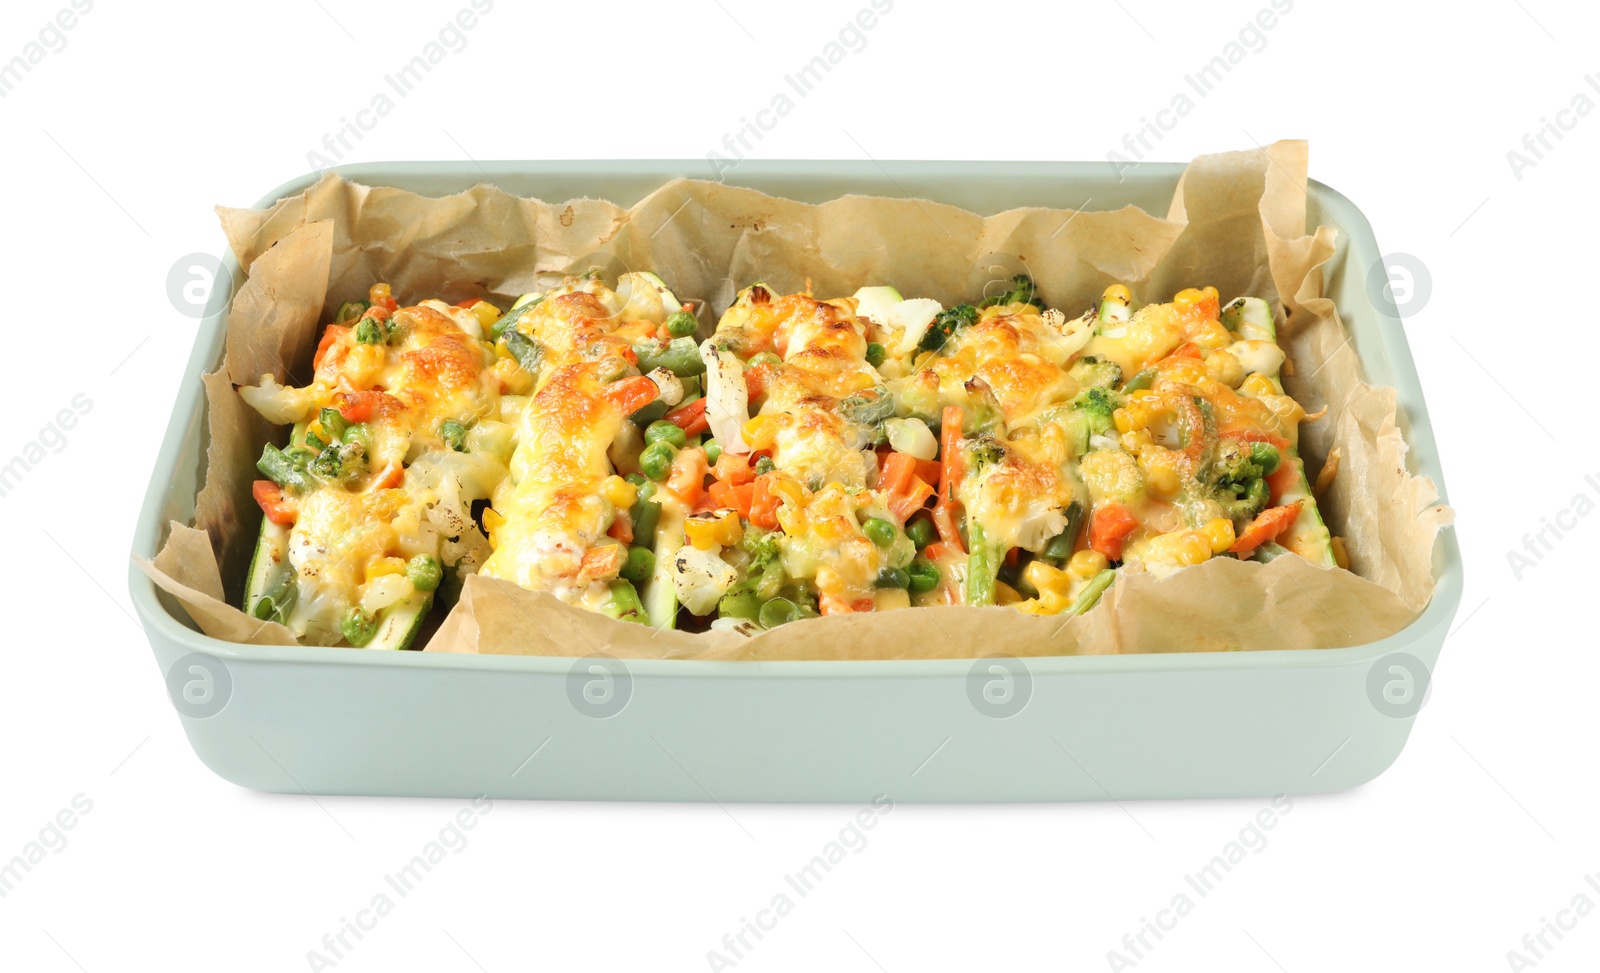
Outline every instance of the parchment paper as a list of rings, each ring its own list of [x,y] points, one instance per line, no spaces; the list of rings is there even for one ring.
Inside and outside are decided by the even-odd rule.
[[[1428,478],[1407,473],[1393,390],[1366,385],[1333,303],[1323,296],[1323,266],[1336,252],[1333,228],[1306,233],[1305,143],[1280,142],[1264,149],[1200,157],[1187,169],[1165,219],[1132,207],[1100,213],[1024,207],[987,218],[932,201],[853,196],[814,206],[704,181],[675,179],[629,209],[592,199],[551,202],[517,198],[484,184],[442,200],[352,183],[334,175],[264,211],[219,208],[223,227],[247,277],[229,315],[225,361],[206,381],[209,437],[206,472],[192,527],[175,523],[163,551],[143,568],[212,636],[252,644],[292,644],[287,628],[255,620],[236,608],[260,518],[248,494],[261,446],[276,434],[233,391],[269,372],[279,381],[305,383],[319,329],[342,301],[363,297],[370,282],[388,280],[403,303],[482,296],[500,302],[536,287],[540,275],[604,261],[611,270],[656,270],[682,298],[706,299],[719,314],[743,285],[760,278],[781,293],[801,289],[809,277],[818,296],[840,296],[873,282],[950,304],[969,299],[973,263],[994,254],[1013,255],[1032,273],[1046,302],[1071,314],[1095,301],[1110,282],[1128,283],[1139,300],[1167,300],[1181,287],[1214,285],[1224,298],[1253,293],[1278,307],[1282,338],[1294,366],[1288,389],[1311,411],[1327,406],[1326,417],[1302,427],[1302,447],[1312,470],[1337,446],[1342,464],[1322,503],[1331,530],[1345,537],[1353,571],[1324,568],[1291,556],[1265,564],[1222,558],[1162,578],[1125,571],[1097,608],[1078,618],[1031,617],[1007,608],[948,607],[829,617],[789,624],[751,639],[731,633],[660,632],[590,613],[497,579],[470,577],[459,602],[424,648],[428,651],[578,655],[602,652],[622,658],[883,659],[1343,647],[1374,641],[1404,628],[1429,601],[1434,535],[1453,519]]]

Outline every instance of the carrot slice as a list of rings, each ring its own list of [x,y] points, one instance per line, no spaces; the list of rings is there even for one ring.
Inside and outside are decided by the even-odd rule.
[[[709,430],[709,422],[706,416],[707,400],[702,397],[667,413],[664,418],[683,429],[688,436],[696,435]]]
[[[752,524],[763,529],[771,530],[778,528],[777,512],[781,498],[770,490],[773,475],[769,473],[756,478],[751,487],[750,507],[747,516]]]
[[[1089,524],[1089,547],[1113,561],[1121,560],[1124,539],[1141,525],[1125,505],[1114,502],[1107,502],[1095,508]]]
[[[646,376],[635,376],[611,383],[602,391],[602,396],[612,403],[625,415],[630,415],[654,401],[661,393],[654,381]]]
[[[252,485],[252,496],[261,507],[266,518],[276,524],[286,527],[292,527],[296,521],[297,511],[297,503],[291,498],[285,498],[278,484],[270,480],[255,480]]]
[[[1297,519],[1303,501],[1297,501],[1290,504],[1269,508],[1257,516],[1229,549],[1230,552],[1247,558],[1258,547],[1277,538]]]

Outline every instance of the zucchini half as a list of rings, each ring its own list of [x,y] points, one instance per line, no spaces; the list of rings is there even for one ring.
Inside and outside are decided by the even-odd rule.
[[[1305,465],[1296,448],[1291,446],[1284,461],[1298,463],[1300,475],[1297,483],[1279,499],[1304,501],[1296,520],[1278,540],[1283,547],[1314,563],[1329,566],[1337,566],[1333,552],[1330,533],[1321,515],[1305,472]],[[1228,304],[1221,315],[1223,325],[1242,339],[1276,340],[1275,321],[1271,310],[1264,300],[1253,297],[1241,297]],[[1269,376],[1279,394],[1284,394],[1280,375],[1276,373]]]

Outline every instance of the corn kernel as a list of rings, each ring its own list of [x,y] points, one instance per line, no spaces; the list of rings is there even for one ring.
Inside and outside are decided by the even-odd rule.
[[[610,475],[603,481],[601,489],[602,495],[615,506],[621,508],[631,507],[635,502],[637,495],[636,487],[618,475]]]
[[[1175,496],[1179,490],[1180,482],[1176,468],[1165,458],[1164,451],[1143,453],[1145,472],[1147,485],[1152,493],[1163,499]]]
[[[1119,432],[1125,434],[1131,432],[1133,428],[1132,420],[1128,411],[1126,408],[1118,408],[1113,413],[1113,419],[1116,427]]]
[[[1277,388],[1270,379],[1260,373],[1253,373],[1243,381],[1239,390],[1250,397],[1260,398],[1264,396],[1277,394]]]
[[[1041,560],[1033,560],[1023,570],[1022,580],[1040,593],[1041,597],[1051,592],[1063,593],[1070,587],[1072,579],[1067,573]]]
[[[1079,579],[1087,580],[1105,569],[1108,565],[1108,561],[1105,555],[1097,551],[1086,549],[1074,553],[1068,563],[1068,571]]]
[[[480,300],[469,308],[478,320],[481,327],[488,328],[496,322],[501,315],[500,309],[488,302]]]
[[[381,557],[368,562],[366,569],[366,580],[369,582],[377,577],[392,574],[404,574],[406,570],[406,561],[400,557]]]
[[[697,514],[685,520],[685,534],[690,543],[697,549],[709,550],[719,546],[726,547],[736,544],[742,539],[743,531],[737,510],[723,509],[707,514]]]
[[[1174,297],[1174,303],[1183,306],[1190,306],[1198,303],[1202,300],[1204,296],[1202,291],[1196,288],[1186,288],[1176,293]]]
[[[1004,606],[1018,604],[1023,600],[1020,594],[1013,588],[1003,582],[996,581],[996,604]]]
[[[1184,531],[1174,548],[1174,552],[1179,563],[1186,565],[1194,565],[1202,563],[1212,557],[1212,549],[1210,541],[1206,535],[1198,531]]]
[[[369,301],[373,304],[380,304],[392,297],[392,293],[391,286],[387,283],[374,283],[369,289]]]
[[[1109,301],[1116,301],[1124,303],[1131,302],[1131,293],[1127,287],[1119,283],[1108,286],[1103,293],[1103,299]]]
[[[1207,522],[1202,531],[1210,543],[1211,551],[1215,554],[1220,554],[1228,550],[1235,543],[1235,531],[1232,521],[1226,518],[1218,517]]]
[[[753,450],[765,449],[773,444],[783,420],[776,415],[759,415],[746,422],[742,428],[742,437]]]

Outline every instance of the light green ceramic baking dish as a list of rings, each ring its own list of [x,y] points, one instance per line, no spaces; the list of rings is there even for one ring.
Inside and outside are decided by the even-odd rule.
[[[1340,790],[1374,779],[1401,753],[1462,594],[1462,564],[1454,536],[1446,530],[1435,547],[1437,589],[1429,608],[1407,629],[1378,643],[1338,650],[959,661],[733,663],[443,655],[235,645],[204,636],[136,567],[130,570],[130,592],[185,731],[201,761],[230,782],[275,792],[634,800],[866,802],[883,793],[900,802],[1040,801],[1295,794]],[[812,203],[849,193],[932,198],[986,214],[1026,204],[1073,209],[1090,196],[1098,209],[1131,203],[1164,214],[1183,166],[1145,164],[1118,180],[1103,163],[743,162],[725,180]],[[1371,382],[1397,388],[1413,469],[1445,484],[1423,397],[1400,320],[1370,297],[1366,278],[1381,254],[1367,221],[1350,200],[1311,181],[1309,223],[1336,223],[1347,232],[1327,280]],[[512,193],[552,200],[592,195],[629,206],[673,176],[710,177],[702,161],[373,164],[340,167],[350,180],[442,196],[490,179]],[[216,293],[201,327],[136,527],[135,554],[153,556],[168,521],[190,519],[204,453],[202,374],[219,363],[228,293]],[[264,196],[263,207],[316,181],[310,173]]]

